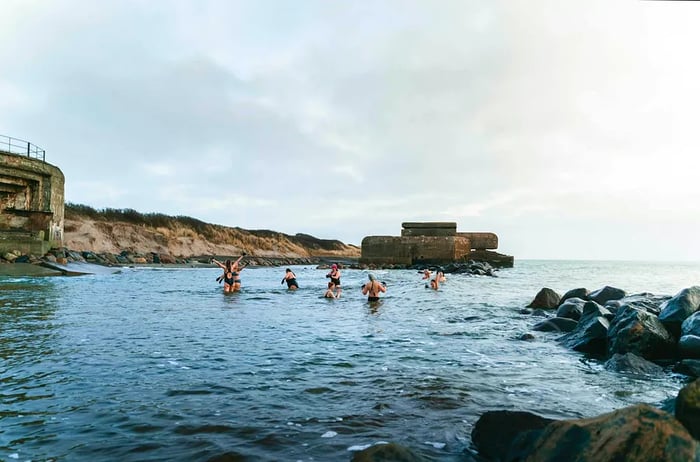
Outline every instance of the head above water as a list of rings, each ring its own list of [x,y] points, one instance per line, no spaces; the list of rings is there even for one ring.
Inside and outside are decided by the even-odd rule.
[[[338,265],[336,264],[332,264],[331,267],[333,269],[337,269],[338,267]]]
[[[374,275],[370,273],[369,275],[368,273],[368,278],[370,281],[374,281],[375,279]]]
[[[328,287],[329,289],[333,289],[334,288],[334,284],[332,282],[328,282]]]
[[[291,270],[290,268],[286,268],[286,270],[284,270],[288,273],[292,271]]]

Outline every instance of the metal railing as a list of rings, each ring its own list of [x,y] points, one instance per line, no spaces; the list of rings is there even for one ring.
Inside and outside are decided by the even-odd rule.
[[[24,140],[3,135],[0,135],[0,151],[4,151],[12,154],[25,155],[28,157],[39,159],[45,162],[45,150],[25,140]]]

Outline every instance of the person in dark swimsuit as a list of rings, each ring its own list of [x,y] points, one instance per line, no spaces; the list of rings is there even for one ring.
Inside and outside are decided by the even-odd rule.
[[[386,288],[384,284],[377,282],[372,274],[368,274],[369,282],[362,286],[362,295],[368,295],[368,302],[377,302],[380,300],[379,295],[380,292],[386,292]]]
[[[342,289],[340,280],[341,274],[336,263],[331,265],[331,271],[325,277],[330,279],[336,289],[336,298],[340,297]]]
[[[299,288],[298,284],[296,280],[296,276],[290,268],[286,268],[285,275],[281,282],[282,285],[285,281],[287,283],[289,291],[290,290],[295,290]]]
[[[228,293],[240,290],[240,286],[241,282],[239,274],[242,269],[239,265],[239,263],[244,256],[240,256],[235,262],[227,259],[224,263],[222,263],[212,258],[212,262],[222,269],[223,269],[223,275],[217,278],[218,282],[224,281],[224,292]]]

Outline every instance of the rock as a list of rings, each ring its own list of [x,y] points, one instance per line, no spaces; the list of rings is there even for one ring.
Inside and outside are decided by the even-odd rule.
[[[567,318],[572,319],[576,321],[580,320],[581,316],[583,312],[583,307],[586,301],[577,297],[573,297],[568,299],[563,303],[560,304],[557,310],[557,317]]]
[[[487,460],[498,461],[505,460],[512,443],[518,435],[526,431],[542,429],[555,421],[529,412],[519,411],[487,411],[479,417],[471,433],[472,442],[477,449],[480,456]]]
[[[578,322],[572,319],[559,317],[555,317],[540,322],[534,325],[532,329],[536,331],[547,332],[570,332],[574,330],[578,324]]]
[[[665,359],[675,357],[676,347],[675,340],[655,315],[642,310],[631,307],[625,307],[614,319],[608,334],[609,346],[609,355],[618,354],[633,353],[647,359]]]
[[[618,300],[623,298],[627,294],[623,289],[615,288],[610,286],[606,286],[591,293],[588,296],[589,300],[595,301],[597,303],[601,305],[605,305],[605,303],[611,300]]]
[[[62,258],[56,258],[56,263],[59,264],[64,265],[68,263],[68,262],[67,258],[60,257]]]
[[[665,295],[656,295],[649,293],[642,293],[625,296],[623,299],[609,301],[604,305],[616,313],[619,309],[626,305],[643,310],[658,316],[661,310],[661,305],[672,297]]]
[[[133,257],[132,259],[133,263],[138,264],[146,264],[147,262],[147,260],[143,257]]]
[[[682,323],[695,312],[700,308],[700,286],[693,286],[684,289],[660,306],[661,312],[658,318],[674,336],[679,337]]]
[[[683,335],[680,339],[678,343],[678,353],[681,358],[700,358],[700,336],[694,335]]]
[[[663,372],[663,368],[656,364],[646,360],[632,353],[621,354],[616,353],[604,365],[605,369],[608,370],[634,375],[648,375],[646,376],[661,375]]]
[[[684,359],[677,363],[673,369],[673,371],[682,374],[695,378],[700,377],[700,359]]]
[[[560,299],[560,297],[554,290],[547,288],[543,288],[538,292],[533,301],[526,307],[530,308],[553,309],[558,307]]]
[[[14,262],[18,257],[19,256],[11,252],[7,252],[3,254],[3,258],[8,261],[10,262]]]
[[[518,340],[525,341],[531,341],[535,340],[535,336],[533,334],[529,333],[524,333],[517,337]]]
[[[676,401],[675,416],[695,439],[700,439],[700,380],[696,380],[682,388],[679,392]]]
[[[505,460],[513,461],[552,462],[566,460],[574,460],[578,462],[597,462],[601,461],[636,462],[696,461],[697,444],[683,425],[670,414],[645,404],[638,404],[593,418],[573,420],[556,421],[539,430],[531,430],[517,437]]]
[[[389,443],[385,444],[376,444],[361,451],[356,452],[353,457],[351,462],[426,462],[427,460],[409,449],[396,443]]]
[[[612,314],[594,302],[590,301],[584,304],[583,313],[575,329],[571,332],[560,338],[559,341],[568,347],[578,351],[599,355],[604,354],[607,349],[607,340],[610,323],[606,315]]]
[[[530,315],[534,312],[532,310],[525,308],[519,310],[519,314],[526,315]]]
[[[686,335],[691,335],[700,336],[700,311],[697,311],[684,320],[681,326],[681,336]]]
[[[568,300],[573,298],[577,298],[583,300],[589,300],[589,291],[585,288],[577,288],[568,291],[562,296],[560,302],[560,306]]]
[[[21,255],[14,260],[14,263],[29,263],[30,259],[30,256],[28,255]]]
[[[172,256],[168,254],[160,254],[156,256],[158,256],[160,260],[160,263],[165,264],[174,264],[176,263],[176,259]]]
[[[56,256],[51,254],[48,254],[44,257],[46,261],[53,263],[55,263],[57,260]]]

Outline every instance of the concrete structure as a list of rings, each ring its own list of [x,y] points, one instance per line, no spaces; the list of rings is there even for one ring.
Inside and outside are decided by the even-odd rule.
[[[402,226],[401,236],[369,236],[362,239],[360,264],[378,265],[446,264],[473,259],[492,262],[499,266],[513,266],[513,257],[491,251],[498,248],[498,237],[494,233],[486,232],[457,232],[457,225],[453,222],[404,222]]]
[[[64,176],[60,169],[39,159],[7,152],[0,150],[0,253],[17,250],[25,254],[43,255],[52,247],[61,247],[63,238],[64,212]]]

